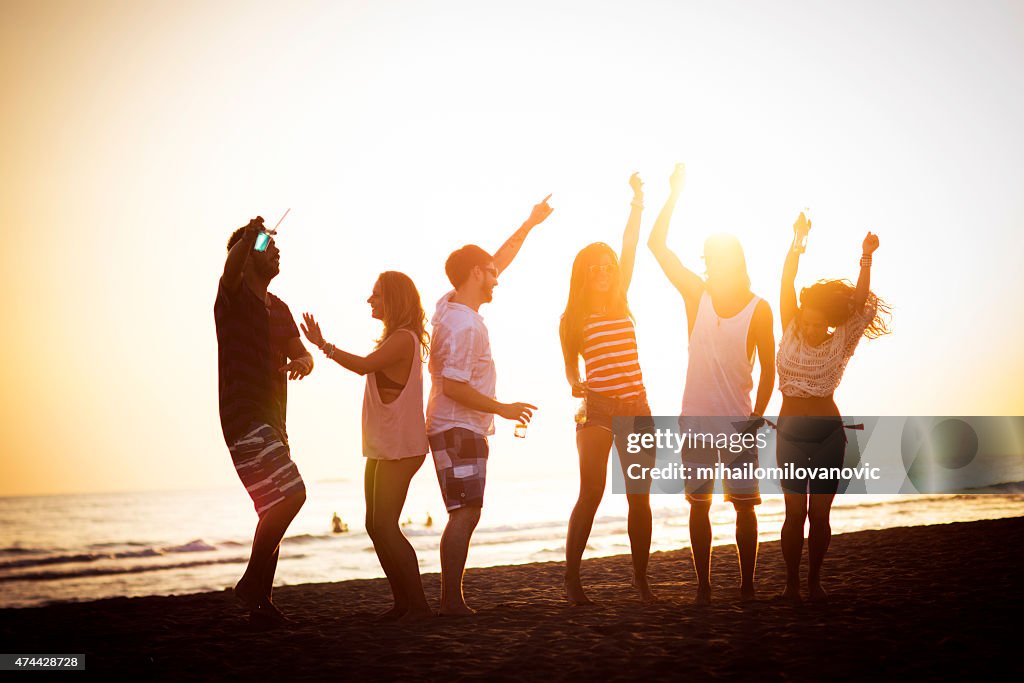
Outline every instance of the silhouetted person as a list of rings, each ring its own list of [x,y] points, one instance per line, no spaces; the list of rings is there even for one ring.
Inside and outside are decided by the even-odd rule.
[[[429,337],[425,330],[426,319],[417,288],[408,275],[395,271],[386,271],[379,275],[367,300],[372,318],[383,321],[384,331],[374,350],[365,357],[346,352],[327,342],[313,316],[306,312],[302,329],[308,339],[339,365],[366,378],[362,410],[362,445],[366,463],[364,481],[366,508],[366,528],[392,590],[395,604],[382,617],[412,620],[433,615],[424,595],[415,550],[401,531],[399,520],[411,480],[422,464],[429,449],[424,421],[422,366],[429,349]]]
[[[666,275],[684,299],[689,335],[687,371],[680,422],[682,432],[731,436],[741,431],[736,421],[762,417],[774,388],[775,366],[773,319],[768,303],[751,292],[743,251],[735,237],[723,235],[707,238],[704,247],[707,280],[685,267],[667,245],[667,234],[672,214],[685,182],[685,166],[678,164],[670,180],[670,195],[656,221],[648,243]],[[757,448],[735,453],[691,441],[681,451],[684,466],[690,468],[691,477],[685,481],[686,497],[690,505],[689,527],[693,559],[698,581],[696,603],[705,604],[711,600],[710,568],[712,532],[709,516],[714,480],[698,480],[694,475],[700,467],[714,467],[717,462],[734,469],[747,464],[757,465]],[[736,539],[741,575],[740,596],[744,601],[754,598],[754,576],[758,544],[755,506],[761,502],[756,478],[723,478],[724,497],[733,504],[736,512]],[[761,367],[756,403],[751,406],[752,376],[755,350]]]
[[[639,359],[634,324],[627,304],[627,294],[632,277],[643,206],[642,182],[636,173],[630,179],[633,196],[619,256],[607,243],[589,244],[577,254],[572,267],[568,301],[560,322],[560,337],[567,379],[574,396],[585,397],[585,413],[577,417],[576,434],[580,473],[580,492],[569,521],[566,544],[565,592],[567,600],[574,605],[593,604],[584,592],[580,576],[581,561],[605,487],[608,458],[614,441],[627,484],[628,526],[633,568],[633,583],[644,602],[654,601],[647,578],[652,528],[652,516],[649,499],[650,480],[632,482],[626,474],[628,455],[625,442],[626,433],[613,434],[612,416],[639,416],[651,421]],[[579,375],[579,356],[584,358],[587,382],[581,382]],[[653,453],[649,453],[647,467],[654,466]],[[635,430],[641,420],[634,420]]]
[[[218,342],[219,402],[222,428],[237,474],[252,499],[259,519],[247,568],[233,591],[250,610],[253,618],[280,621],[284,618],[271,599],[280,543],[292,519],[304,503],[306,495],[304,483],[290,456],[286,427],[287,379],[301,379],[313,370],[313,360],[300,341],[298,329],[286,304],[267,290],[270,281],[279,273],[280,253],[272,238],[262,252],[253,250],[264,221],[258,217],[232,233],[214,308]]]
[[[859,276],[856,287],[844,280],[823,280],[801,291],[799,307],[794,284],[804,243],[811,224],[802,212],[794,225],[795,238],[786,257],[782,276],[780,310],[783,329],[777,360],[779,384],[783,397],[778,426],[777,465],[784,468],[788,462],[794,468],[843,468],[847,440],[841,416],[833,398],[847,364],[862,336],[874,338],[888,332],[885,318],[889,313],[889,306],[870,291],[870,271],[873,252],[879,247],[878,238],[869,232],[863,242]],[[820,582],[821,567],[831,539],[830,510],[840,483],[838,479],[789,478],[782,480],[787,515],[780,536],[787,569],[787,583],[782,597],[795,601],[800,599],[800,569],[805,523],[809,519],[808,547],[809,565],[807,585],[810,598],[818,602],[828,598]]]
[[[529,217],[492,256],[477,245],[467,245],[452,253],[445,264],[445,271],[454,289],[439,300],[432,321],[434,335],[429,365],[432,383],[427,410],[427,431],[439,483],[449,518],[441,538],[440,553],[442,576],[441,615],[473,614],[464,599],[462,582],[471,536],[480,518],[485,486],[488,451],[487,436],[494,433],[493,415],[528,424],[536,407],[527,403],[500,403],[495,398],[496,373],[491,354],[487,327],[478,311],[481,305],[490,301],[499,276],[512,262],[530,231],[550,215],[549,196],[533,208]]]

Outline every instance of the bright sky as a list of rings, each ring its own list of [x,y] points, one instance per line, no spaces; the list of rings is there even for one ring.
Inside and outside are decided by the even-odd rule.
[[[272,222],[292,207],[279,236],[283,271],[271,286],[295,312],[314,311],[330,340],[349,351],[366,352],[379,332],[364,302],[380,270],[400,269],[415,279],[429,313],[446,287],[442,261],[452,249],[473,241],[493,251],[549,191],[555,212],[530,238],[482,312],[490,327],[502,401],[527,400],[541,406],[526,442],[514,442],[507,422],[493,441],[492,480],[564,475],[571,486],[576,466],[571,400],[562,375],[557,329],[574,254],[591,240],[619,244],[630,201],[627,177],[638,170],[646,182],[644,240],[665,197],[673,163],[686,161],[689,179],[669,239],[686,264],[701,272],[700,246],[709,232],[732,231],[744,243],[755,289],[777,309],[778,281],[795,214],[810,206],[814,227],[797,286],[822,277],[856,277],[860,241],[869,228],[881,237],[872,286],[895,305],[895,335],[861,345],[836,398],[846,414],[1022,414],[1024,403],[1019,265],[1024,224],[1024,11],[1019,3],[990,2],[745,3],[633,2],[73,2],[4,0],[0,7],[0,220],[5,238],[0,276],[7,295],[3,338],[0,495],[223,486],[236,482],[218,425],[214,295],[229,232],[259,213]],[[362,379],[319,358],[312,377],[291,385],[289,427],[295,456],[307,480],[359,476]],[[686,353],[683,303],[642,248],[630,298],[637,320],[642,365],[655,413],[672,414],[680,405]]]

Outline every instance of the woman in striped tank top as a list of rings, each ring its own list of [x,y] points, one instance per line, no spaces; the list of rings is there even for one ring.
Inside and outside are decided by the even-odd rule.
[[[567,377],[573,396],[586,398],[585,411],[577,417],[577,443],[581,478],[579,496],[571,515],[567,534],[565,587],[567,600],[574,605],[592,604],[583,589],[580,576],[581,560],[605,486],[607,462],[613,442],[612,416],[643,416],[647,425],[652,425],[639,363],[634,327],[626,297],[632,274],[643,206],[642,182],[637,174],[632,174],[630,182],[634,194],[619,256],[605,243],[590,244],[578,253],[573,264],[568,302],[560,323],[560,336]],[[636,487],[632,481],[627,488],[628,528],[633,564],[633,583],[644,602],[654,601],[647,579],[652,523],[648,481]],[[586,382],[580,381],[579,356],[585,360]],[[627,457],[625,443],[615,443],[621,459]],[[653,454],[644,453],[641,457],[653,462]]]

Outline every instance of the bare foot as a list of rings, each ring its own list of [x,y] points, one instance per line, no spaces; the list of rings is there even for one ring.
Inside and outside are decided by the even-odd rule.
[[[260,603],[264,597],[259,590],[243,577],[235,586],[233,590],[235,597],[247,608],[251,611],[255,611],[259,609]]]
[[[802,601],[798,584],[788,584],[780,596],[780,599],[794,603],[799,603]]]
[[[393,621],[398,620],[408,612],[407,608],[394,605],[389,609],[376,615],[376,619],[384,621]]]
[[[565,597],[571,606],[584,606],[595,604],[586,595],[583,589],[581,582],[578,578],[573,579],[565,578]]]
[[[694,601],[694,605],[709,605],[711,602],[711,586],[698,586]]]
[[[461,617],[474,615],[477,612],[463,602],[450,606],[442,606],[438,613],[438,616],[451,617]]]
[[[290,621],[278,607],[268,598],[262,598],[259,603],[259,611],[269,618],[282,623]]]
[[[634,578],[633,587],[636,588],[639,593],[642,604],[654,604],[660,601],[658,599],[653,593],[650,588],[649,583],[645,580],[637,582]]]
[[[260,607],[249,612],[249,620],[252,625],[264,628],[274,628],[283,626],[289,623],[290,620],[286,617],[274,606],[261,605]]]
[[[815,583],[808,582],[808,589],[811,602],[820,603],[828,602],[829,598],[827,593],[821,586],[820,582],[813,582]]]
[[[756,600],[755,590],[753,585],[741,585],[740,590],[740,602],[752,602]]]
[[[433,610],[428,607],[416,609],[410,609],[400,616],[396,621],[400,624],[404,624],[417,623],[429,620],[436,616]]]

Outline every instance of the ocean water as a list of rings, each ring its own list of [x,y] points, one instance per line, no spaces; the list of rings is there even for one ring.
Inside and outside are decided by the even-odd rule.
[[[221,590],[234,584],[243,572],[257,518],[243,490],[239,486],[220,490],[0,498],[0,607],[18,607],[119,596],[166,595]],[[362,524],[364,506],[361,480],[333,480],[309,486],[309,498],[284,539],[277,575],[277,585],[384,576]],[[563,560],[566,525],[577,492],[563,482],[490,482],[485,507],[469,553],[469,567]],[[983,495],[848,496],[837,499],[832,519],[834,533],[1024,515],[1024,484],[1009,484]],[[426,466],[414,480],[405,510],[409,520],[404,530],[416,549],[423,572],[439,572],[438,545],[446,517],[436,485]],[[611,494],[610,487],[598,513],[585,558],[628,553],[625,496]],[[687,508],[680,496],[651,496],[654,515],[653,551],[688,547]],[[782,497],[772,496],[758,509],[761,540],[777,540],[784,515]],[[733,542],[733,506],[717,500],[711,509],[716,544]],[[331,518],[336,511],[350,527],[347,533],[331,533]],[[428,513],[434,524],[425,524]]]

